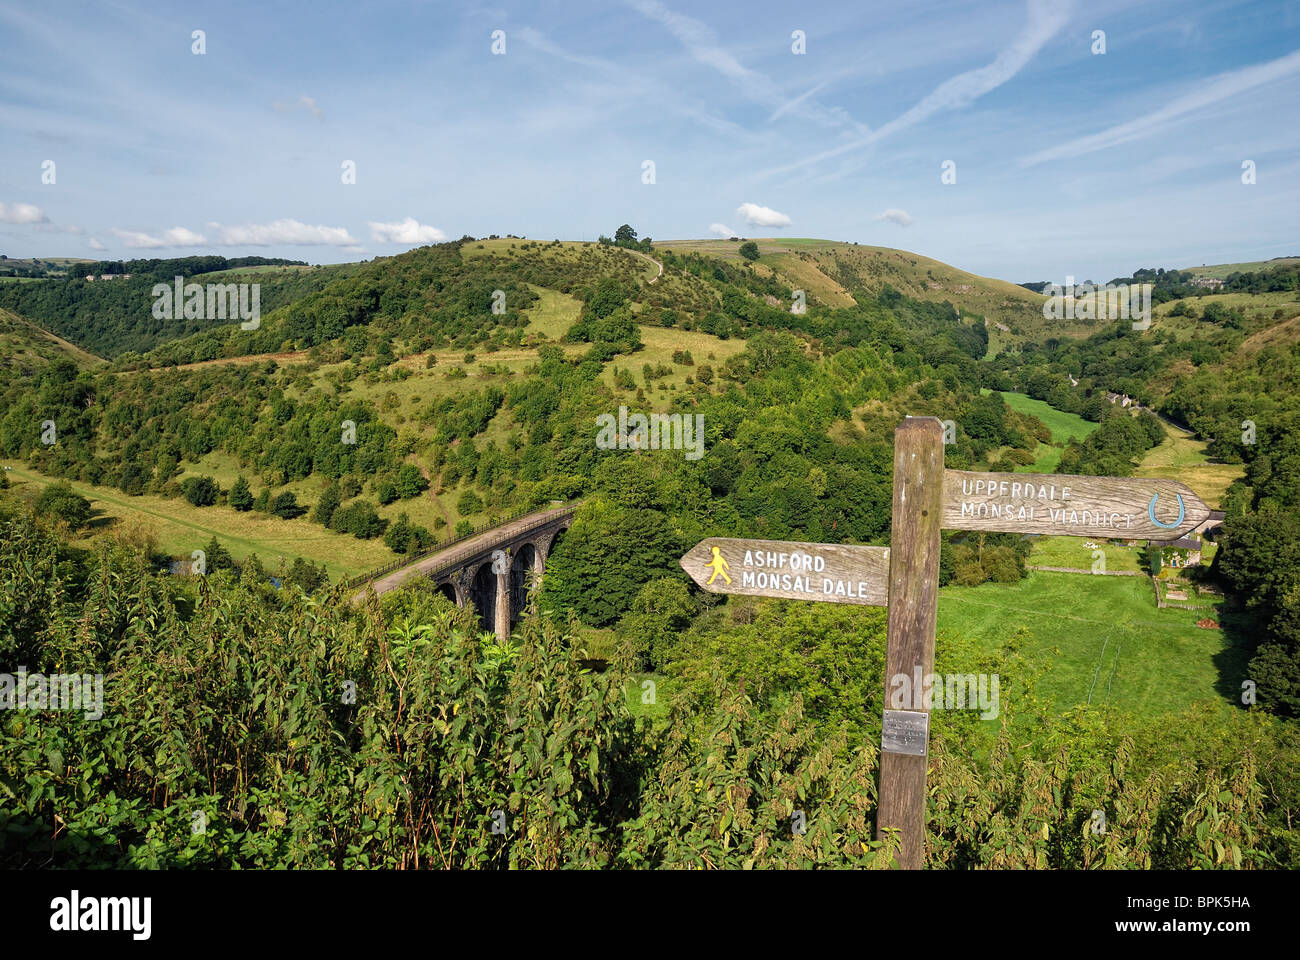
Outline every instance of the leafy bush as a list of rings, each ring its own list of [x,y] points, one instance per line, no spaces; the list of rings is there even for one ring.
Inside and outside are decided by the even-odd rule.
[[[275,497],[270,506],[270,512],[284,519],[294,519],[307,512],[307,508],[299,505],[294,494],[286,490]]]
[[[35,508],[40,514],[61,520],[74,530],[81,528],[89,521],[91,506],[88,500],[75,492],[66,482],[49,484],[34,501]]]
[[[351,534],[359,539],[371,539],[383,534],[389,522],[379,516],[374,505],[364,500],[357,500],[335,510],[330,523],[331,529]]]
[[[212,477],[205,476],[187,477],[181,484],[182,493],[193,506],[204,507],[213,505],[218,498],[219,488],[216,482]]]

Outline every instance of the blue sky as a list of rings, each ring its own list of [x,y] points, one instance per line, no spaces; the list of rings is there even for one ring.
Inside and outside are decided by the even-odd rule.
[[[986,275],[1012,280],[1110,279],[1140,266],[1183,266],[1300,254],[1300,4],[1269,2],[1025,2],[845,4],[655,0],[527,3],[112,3],[43,5],[0,1],[0,251],[12,256],[161,257],[200,254],[281,256],[323,263],[388,255],[445,237],[512,233],[543,239],[593,239],[627,221],[656,240],[719,235],[819,237],[908,249]],[[356,183],[341,183],[344,161],[356,164]],[[193,30],[204,30],[205,54],[193,54]],[[804,31],[806,53],[793,53],[795,30]],[[1096,30],[1105,31],[1105,54],[1093,54]],[[1253,162],[1256,183],[1242,183],[1244,161]],[[491,52],[496,30],[504,31],[504,55]],[[646,160],[654,162],[654,184],[643,183]],[[940,182],[949,160],[957,182]]]

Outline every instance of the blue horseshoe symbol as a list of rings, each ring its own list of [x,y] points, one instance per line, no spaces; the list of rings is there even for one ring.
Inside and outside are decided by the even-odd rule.
[[[1165,523],[1156,518],[1155,512],[1155,508],[1158,498],[1158,493],[1152,495],[1148,511],[1150,520],[1156,525],[1163,528],[1171,529],[1179,527],[1183,523],[1185,516],[1185,508],[1183,500],[1180,494],[1176,495],[1179,511],[1177,520],[1172,523]]]

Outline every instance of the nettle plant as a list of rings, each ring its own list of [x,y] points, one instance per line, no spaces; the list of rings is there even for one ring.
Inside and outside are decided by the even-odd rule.
[[[481,632],[471,609],[454,607],[427,582],[354,607],[342,588],[308,595],[292,585],[278,591],[225,569],[185,580],[159,575],[140,547],[118,542],[77,560],[42,520],[0,507],[0,655],[33,671],[105,673],[104,716],[91,721],[80,711],[0,710],[0,865],[11,867],[205,868],[719,868],[886,867],[894,860],[894,838],[875,839],[878,759],[873,736],[811,723],[797,694],[777,704],[720,679],[711,690],[689,687],[655,718],[633,718],[627,705],[643,688],[616,664],[602,674],[588,669],[576,628],[531,607],[507,644]],[[1273,864],[1262,784],[1251,755],[1229,768],[1190,761],[1138,775],[1128,742],[1105,734],[1102,718],[1086,713],[1034,723],[1043,741],[1014,751],[1005,726],[988,764],[975,761],[962,731],[939,728],[932,741],[927,864],[934,867],[1243,867]]]

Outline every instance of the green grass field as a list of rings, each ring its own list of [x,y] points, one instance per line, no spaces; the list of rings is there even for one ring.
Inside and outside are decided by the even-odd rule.
[[[237,560],[255,552],[269,570],[283,560],[287,564],[299,556],[316,563],[323,563],[333,580],[351,576],[380,566],[396,557],[379,539],[367,541],[330,531],[304,517],[291,521],[255,512],[243,513],[221,505],[197,509],[184,500],[147,495],[132,497],[116,489],[71,482],[73,489],[91,501],[96,517],[80,543],[84,544],[116,523],[137,524],[153,536],[162,552],[175,557],[187,557],[215,536]],[[20,465],[10,464],[9,476],[15,496],[34,498],[45,485],[56,481]]]
[[[560,341],[572,325],[577,322],[583,304],[576,297],[556,291],[530,284],[530,289],[539,296],[540,300],[527,310],[528,322],[524,333],[544,335],[550,341]]]
[[[1047,403],[1019,393],[1002,392],[1001,396],[1010,407],[1018,412],[1031,414],[1041,419],[1051,432],[1053,444],[1062,446],[1071,438],[1083,439],[1100,425],[1075,415],[1058,410]]]
[[[1090,540],[1086,538],[1061,536],[1043,536],[1034,538],[1032,552],[1028,562],[1032,565],[1057,566],[1091,570],[1094,562],[1093,551],[1098,548],[1104,552],[1107,572],[1138,571],[1142,569],[1138,556],[1140,548],[1098,538]],[[1096,547],[1087,547],[1090,542]]]
[[[1232,708],[1227,691],[1238,688],[1245,675],[1246,656],[1240,648],[1231,646],[1222,630],[1197,628],[1195,621],[1204,613],[1156,607],[1152,584],[1146,577],[1105,577],[1037,571],[1015,585],[986,584],[973,588],[952,586],[941,589],[938,612],[938,644],[942,647],[945,635],[967,637],[992,654],[1020,633],[1020,651],[1030,663],[1042,669],[1036,692],[1061,713],[1078,704],[1108,704],[1142,717],[1180,711],[1193,703],[1210,702],[1226,712]]]
[[[1193,435],[1165,422],[1167,439],[1147,452],[1135,472],[1135,476],[1175,479],[1187,484],[1200,498],[1213,508],[1218,507],[1229,485],[1243,474],[1243,464],[1211,463],[1205,455],[1206,441],[1196,439]]]
[[[1076,415],[1062,412],[1044,402],[1019,393],[1001,392],[1003,399],[1013,410],[1038,417],[1049,429],[1052,439],[1051,443],[1039,443],[1035,451],[1035,461],[1028,465],[1016,467],[1016,472],[1053,473],[1059,463],[1063,448],[1071,437],[1083,438],[1097,428],[1098,424],[1086,420]],[[988,395],[992,391],[983,387],[981,393]]]

